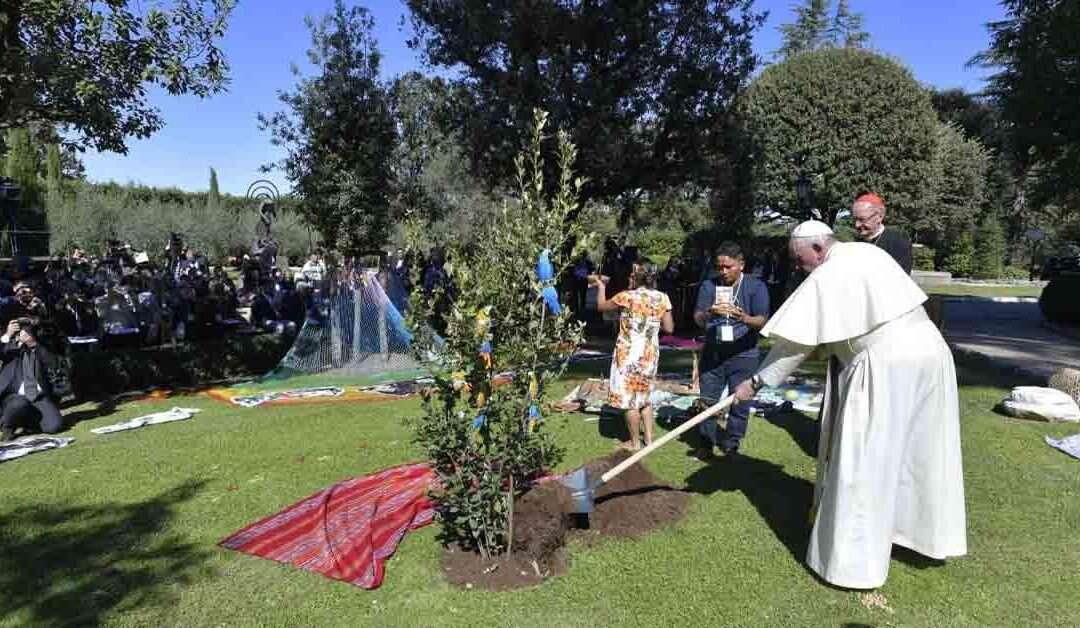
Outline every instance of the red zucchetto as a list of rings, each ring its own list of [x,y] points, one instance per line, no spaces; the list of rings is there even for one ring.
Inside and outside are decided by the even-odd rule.
[[[884,203],[881,197],[874,193],[865,193],[855,199],[855,203],[865,203],[879,207],[884,207]]]

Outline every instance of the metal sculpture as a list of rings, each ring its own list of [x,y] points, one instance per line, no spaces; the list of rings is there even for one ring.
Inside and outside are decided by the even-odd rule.
[[[277,216],[277,202],[280,195],[275,185],[269,180],[262,179],[254,182],[249,186],[246,195],[247,199],[258,200],[258,212],[262,229],[260,234],[257,226],[256,237],[250,251],[250,257],[257,262],[258,269],[264,277],[269,275],[275,265],[279,247],[272,235],[272,224]]]

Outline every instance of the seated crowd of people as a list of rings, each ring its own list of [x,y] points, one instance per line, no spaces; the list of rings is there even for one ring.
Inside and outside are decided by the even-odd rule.
[[[232,329],[295,330],[307,314],[311,294],[326,271],[316,255],[292,279],[279,267],[262,268],[249,264],[249,259],[232,260],[241,270],[239,281],[234,281],[223,265],[212,265],[207,258],[190,248],[157,264],[127,247],[112,247],[104,256],[94,257],[75,247],[69,255],[54,259],[37,274],[24,267],[0,271],[0,325],[13,320],[27,320],[55,351],[82,344],[134,347],[219,336]]]
[[[228,260],[239,276],[236,282],[223,265],[215,265],[192,248],[184,249],[175,236],[162,261],[155,263],[145,254],[113,241],[102,256],[91,256],[79,246],[35,269],[28,258],[17,259],[9,268],[0,268],[0,359],[0,426],[3,440],[12,438],[19,427],[53,434],[63,428],[57,403],[63,392],[56,382],[67,378],[57,356],[88,348],[134,348],[219,337],[232,332],[270,332],[286,334],[295,332],[308,316],[317,315],[327,273],[321,254],[314,254],[293,277],[256,251]]]

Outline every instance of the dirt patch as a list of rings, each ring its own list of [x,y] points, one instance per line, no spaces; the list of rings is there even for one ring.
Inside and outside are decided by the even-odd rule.
[[[476,588],[491,591],[508,591],[538,585],[550,576],[562,574],[566,569],[565,550],[561,549],[548,557],[547,561],[541,563],[522,553],[515,553],[509,559],[501,558],[485,560],[476,553],[455,548],[444,551],[441,562],[444,575],[451,583],[470,589]]]
[[[658,481],[640,462],[597,490],[593,512],[587,518],[569,515],[571,502],[569,491],[558,481],[542,482],[521,496],[515,504],[513,554],[509,560],[501,558],[485,560],[477,554],[453,548],[444,553],[442,565],[445,576],[452,583],[471,588],[501,591],[536,585],[548,577],[562,573],[566,567],[564,547],[569,536],[582,538],[591,544],[605,537],[635,538],[681,519],[689,501],[689,494]],[[598,477],[629,456],[627,452],[618,452],[585,465],[590,478]]]
[[[688,493],[665,484],[653,476],[643,464],[637,463],[597,490],[593,511],[588,518],[589,528],[580,532],[586,536],[638,537],[682,518],[690,498]],[[585,465],[590,478],[599,476],[629,456],[628,452],[619,452]]]
[[[571,505],[570,493],[564,485],[557,481],[544,481],[528,491],[515,502],[514,515],[514,534],[513,545],[514,553],[521,553],[532,559],[542,562],[546,561],[564,546],[572,521],[569,513]]]

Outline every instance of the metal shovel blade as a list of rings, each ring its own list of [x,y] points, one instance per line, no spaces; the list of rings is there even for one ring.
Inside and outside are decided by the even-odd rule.
[[[571,495],[570,514],[587,514],[592,512],[594,508],[594,502],[595,490],[599,483],[590,483],[586,469],[580,468],[559,480],[570,490]]]

